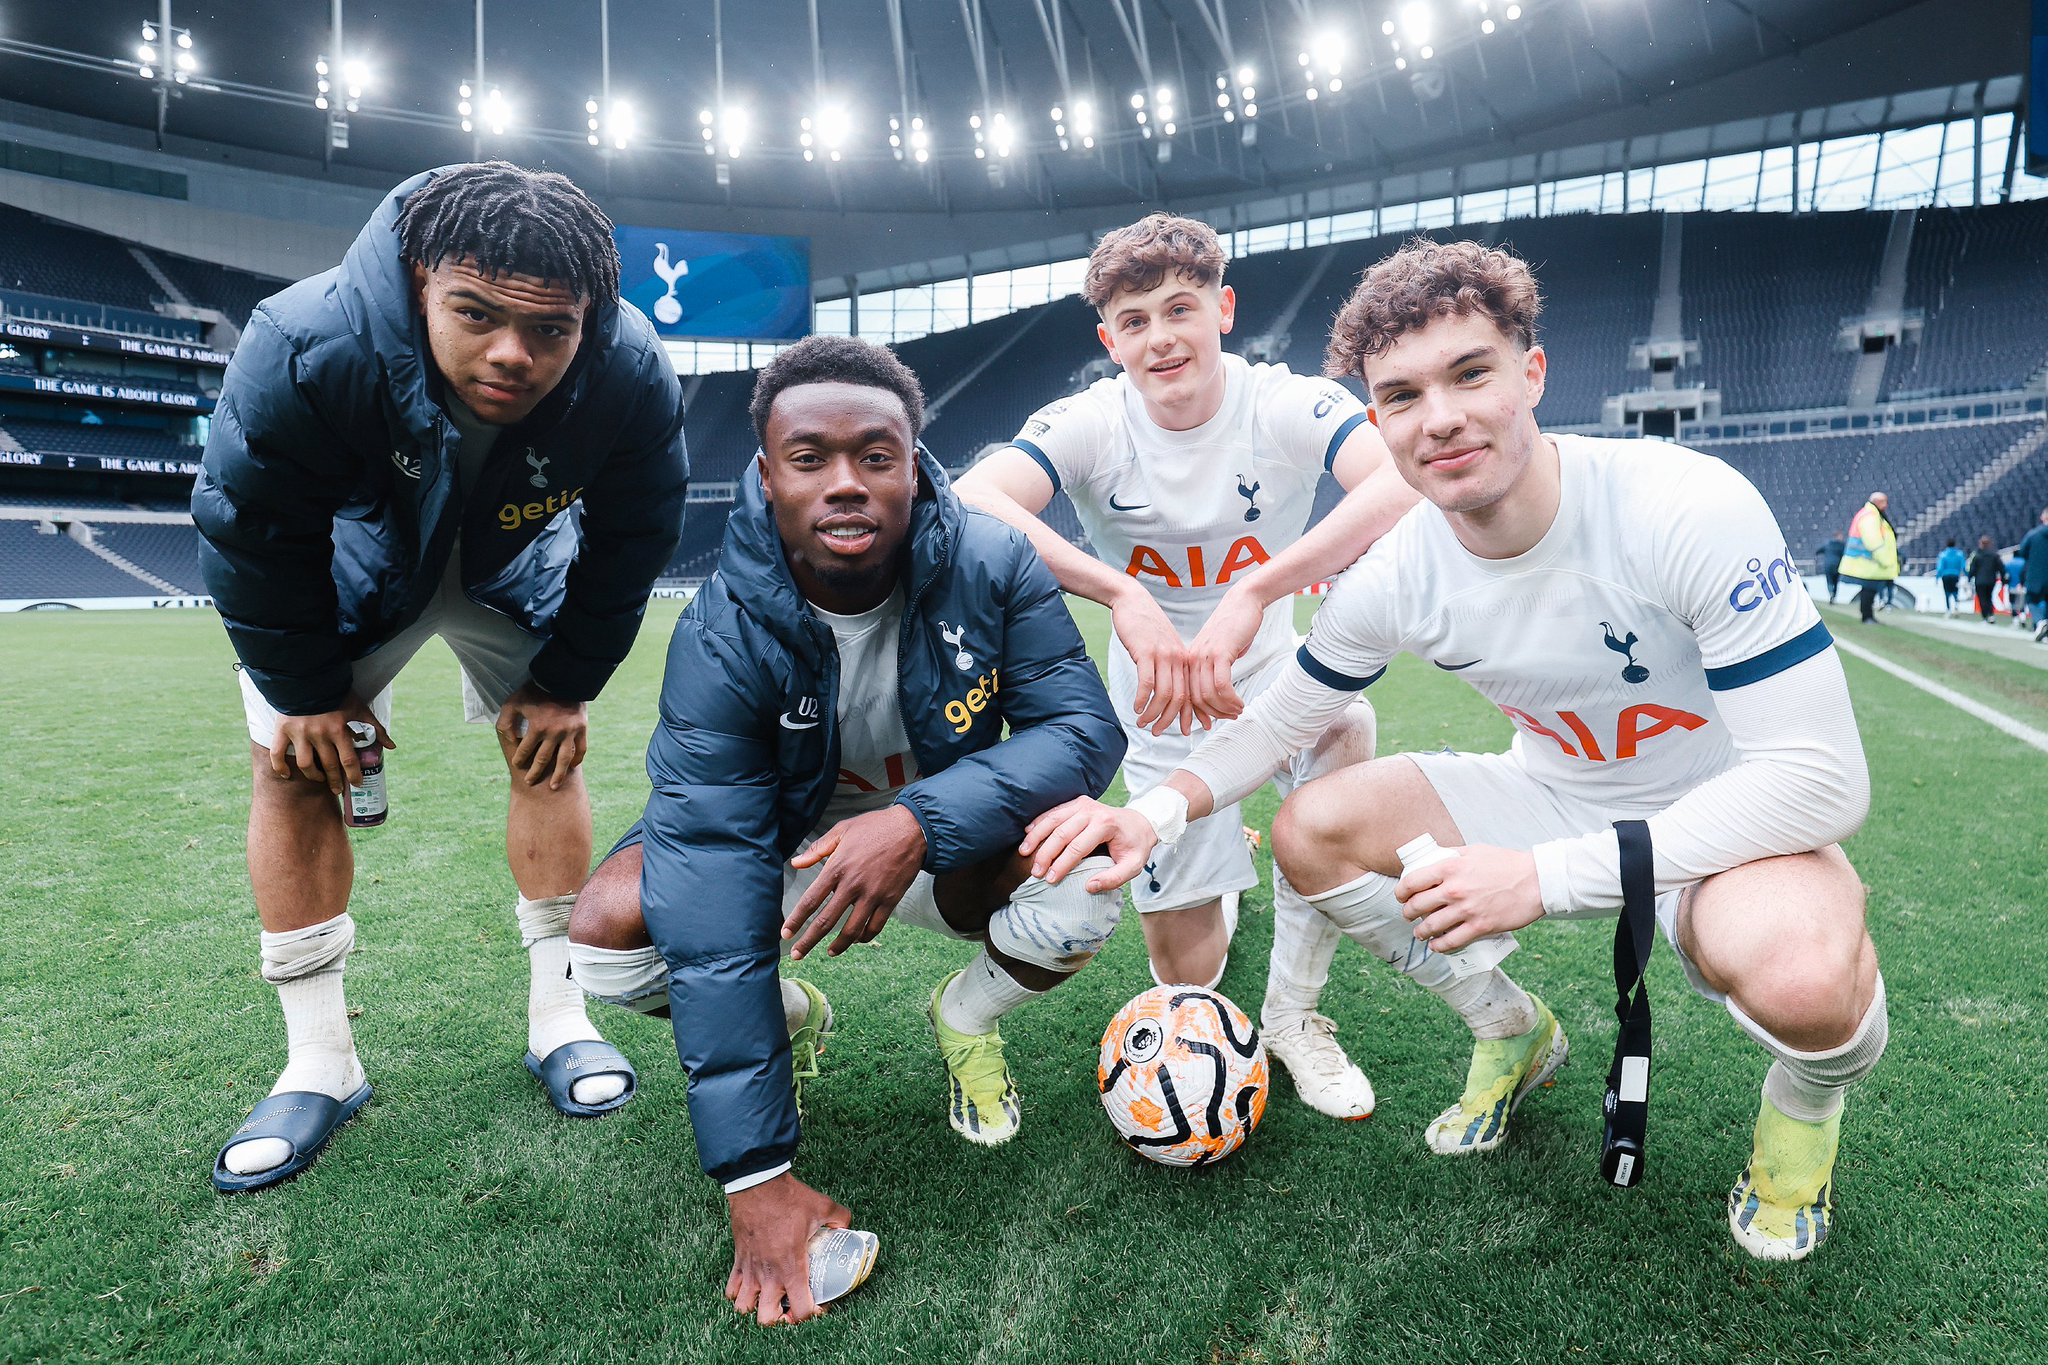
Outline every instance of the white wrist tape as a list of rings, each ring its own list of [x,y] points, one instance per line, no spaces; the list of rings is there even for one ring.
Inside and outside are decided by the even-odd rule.
[[[1141,813],[1152,824],[1159,844],[1173,846],[1185,832],[1188,824],[1189,801],[1187,797],[1176,789],[1162,785],[1147,791],[1127,803],[1126,809]]]

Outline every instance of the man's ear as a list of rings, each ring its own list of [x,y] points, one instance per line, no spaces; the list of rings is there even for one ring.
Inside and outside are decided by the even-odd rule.
[[[1096,330],[1098,338],[1107,353],[1121,366],[1121,359],[1117,356],[1117,352],[1106,323],[1099,321]]]
[[[1533,409],[1542,400],[1547,380],[1547,354],[1540,344],[1529,348],[1525,356],[1525,384],[1528,394],[1529,406]]]
[[[425,292],[430,274],[420,262],[413,262],[410,266],[410,278],[412,299],[416,312],[425,313]]]
[[[764,449],[756,453],[756,468],[764,489],[764,494],[768,492],[768,463]]]
[[[1226,334],[1233,331],[1236,299],[1233,287],[1224,284],[1220,294],[1220,332]]]

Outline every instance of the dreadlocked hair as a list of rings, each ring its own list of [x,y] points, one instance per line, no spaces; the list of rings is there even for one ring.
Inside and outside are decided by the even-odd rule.
[[[610,219],[579,187],[560,173],[526,170],[503,160],[465,165],[436,176],[406,199],[396,227],[402,259],[431,271],[446,259],[469,260],[486,279],[514,272],[561,284],[595,305],[610,304],[619,297],[620,264]]]

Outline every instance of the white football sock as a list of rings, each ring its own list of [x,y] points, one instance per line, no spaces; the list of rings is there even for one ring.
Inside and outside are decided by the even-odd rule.
[[[1441,986],[1429,988],[1460,1014],[1477,1040],[1496,1040],[1517,1037],[1536,1027],[1538,1016],[1533,998],[1497,967],[1482,975],[1452,978]]]
[[[1334,954],[1342,936],[1340,929],[1296,892],[1277,866],[1274,870],[1274,935],[1262,1016],[1266,1022],[1315,1010],[1327,983]]]
[[[1443,955],[1432,952],[1414,937],[1413,925],[1403,917],[1395,894],[1399,879],[1368,872],[1356,880],[1305,900],[1347,935],[1439,997],[1459,1014],[1478,1039],[1502,1039],[1528,1032],[1538,1021],[1533,1000],[1499,968],[1460,977]]]
[[[1888,1043],[1888,1014],[1882,976],[1878,977],[1873,998],[1851,1039],[1837,1048],[1810,1053],[1791,1049],[1768,1035],[1730,1001],[1726,1007],[1775,1057],[1763,1084],[1763,1094],[1783,1115],[1806,1122],[1824,1122],[1841,1108],[1848,1087],[1871,1073]]]
[[[345,913],[321,924],[276,934],[260,933],[264,976],[276,984],[287,1030],[288,1062],[269,1093],[314,1092],[343,1101],[361,1089],[366,1077],[354,1049],[343,989],[343,965],[354,938],[353,920]],[[233,1173],[245,1175],[277,1167],[292,1157],[292,1145],[280,1138],[259,1138],[229,1146],[222,1163]]]
[[[793,1037],[809,1018],[810,997],[790,980],[781,980],[780,985],[781,998],[785,1014],[786,1032]]]
[[[530,962],[529,1019],[528,1048],[541,1060],[568,1042],[603,1040],[601,1035],[588,1018],[583,992],[571,975],[567,926],[575,898],[573,894],[529,900],[522,895],[515,909]],[[571,1083],[571,1097],[579,1104],[592,1105],[604,1103],[625,1092],[626,1077],[614,1073],[581,1078]]]
[[[954,978],[940,997],[939,1018],[948,1028],[967,1035],[981,1035],[995,1030],[1002,1015],[1040,994],[1020,984],[983,949],[964,972]]]
[[[669,1007],[668,968],[659,950],[650,944],[636,949],[612,950],[571,941],[569,952],[571,976],[587,995],[638,1013],[655,1014]]]

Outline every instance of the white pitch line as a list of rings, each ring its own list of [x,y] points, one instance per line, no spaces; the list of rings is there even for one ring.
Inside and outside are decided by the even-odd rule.
[[[1836,635],[1835,644],[1838,649],[1904,681],[1991,725],[1995,728],[2044,752],[2048,752],[2048,733],[2011,719],[1992,708],[1879,656]]]

